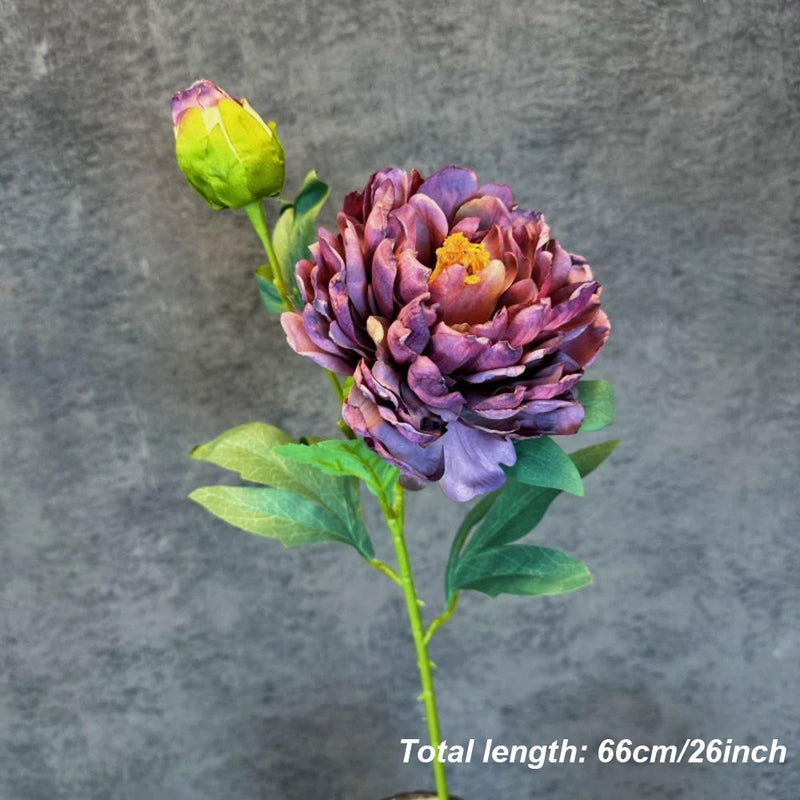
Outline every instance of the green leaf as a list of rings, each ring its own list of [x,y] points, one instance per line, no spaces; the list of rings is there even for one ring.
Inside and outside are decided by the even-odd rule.
[[[257,421],[227,431],[208,443],[194,448],[191,457],[210,462],[237,472],[246,480],[271,486],[289,492],[316,503],[335,517],[358,539],[368,539],[360,513],[357,481],[353,478],[331,476],[310,465],[299,463],[277,452],[279,446],[294,442],[289,435],[277,428]]]
[[[513,467],[504,469],[507,476],[521,483],[562,490],[581,497],[584,492],[581,477],[573,461],[549,436],[519,441],[515,445],[517,460]]]
[[[260,297],[264,306],[269,313],[280,313],[285,310],[281,299],[277,289],[269,276],[269,269],[265,263],[254,272]]]
[[[455,585],[457,589],[467,589],[479,591],[493,597],[502,593],[524,595],[551,595],[567,593],[592,583],[591,573],[581,561],[560,551],[544,547],[529,545],[506,545],[477,552],[463,558],[455,571]]]
[[[390,502],[399,473],[397,469],[386,462],[376,453],[368,448],[362,440],[345,440],[329,439],[311,445],[293,444],[285,444],[278,448],[277,453],[299,462],[311,465],[329,474],[341,476],[352,476],[363,481],[371,493],[379,499]]]
[[[584,420],[580,428],[581,432],[597,431],[614,423],[614,391],[611,382],[604,380],[581,380],[578,385],[578,400],[585,410]]]
[[[281,460],[275,457],[274,448],[294,441],[290,435],[276,427],[261,422],[254,422],[232,428],[205,444],[196,447],[191,451],[192,458],[211,462],[224,468],[238,472],[246,480],[282,488],[294,489],[294,482],[291,474],[286,472]]]
[[[569,454],[576,466],[581,476],[585,477],[592,472],[604,462],[614,451],[620,443],[620,439],[614,439],[599,443],[582,449]]]
[[[284,205],[273,231],[272,242],[279,261],[287,288],[295,293],[297,292],[294,279],[294,267],[298,260],[308,257],[308,246],[316,239],[316,219],[330,192],[329,187],[317,177],[316,171],[311,170],[306,177],[293,203]]]
[[[501,490],[496,490],[484,496],[475,504],[465,516],[452,542],[445,572],[445,595],[448,603],[457,590],[454,582],[455,578],[455,571],[458,565],[461,552],[467,537],[473,528],[485,517]]]
[[[337,516],[347,517],[347,512],[341,502],[341,497],[345,492],[344,481],[324,474],[319,470],[297,463],[275,451],[278,447],[295,441],[287,433],[271,425],[255,422],[236,427],[225,432],[208,443],[194,448],[191,454],[193,458],[210,462],[238,473],[246,480],[287,490],[329,506]]]
[[[318,504],[291,492],[277,489],[223,486],[200,487],[190,494],[190,498],[227,523],[254,534],[279,540],[288,547],[331,541],[343,542],[352,546],[363,556],[368,559],[374,555],[370,541],[363,526],[350,527]]]
[[[523,537],[540,522],[553,500],[562,492],[558,490],[523,484],[515,480],[508,480],[500,491],[491,507],[467,544],[464,552],[472,552],[495,547],[515,541]],[[568,454],[583,479],[606,459],[618,444],[618,440],[611,440]]]

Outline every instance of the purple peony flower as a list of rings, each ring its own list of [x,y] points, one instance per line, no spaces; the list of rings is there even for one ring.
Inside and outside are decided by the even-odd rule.
[[[373,174],[362,192],[349,193],[337,218],[338,235],[320,227],[310,259],[297,262],[296,278],[304,304],[302,311],[282,314],[282,324],[292,349],[335,372],[355,378],[342,410],[344,421],[373,449],[401,471],[403,485],[412,489],[439,480],[445,495],[463,502],[499,487],[506,478],[501,466],[515,463],[513,440],[548,434],[574,434],[580,426],[585,412],[576,397],[576,384],[609,335],[609,321],[600,307],[601,290],[585,260],[564,250],[551,235],[542,214],[518,208],[507,185],[480,185],[473,171],[450,166],[423,180],[417,172],[388,169]]]

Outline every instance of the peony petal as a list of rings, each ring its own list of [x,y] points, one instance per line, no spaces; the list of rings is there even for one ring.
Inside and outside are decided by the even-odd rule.
[[[527,305],[536,301],[538,297],[538,291],[536,286],[531,279],[518,280],[504,293],[499,302],[508,307],[522,304]]]
[[[403,250],[397,257],[398,280],[397,287],[397,295],[402,303],[408,303],[422,296],[428,297],[428,279],[432,271],[416,259],[411,251]]]
[[[561,400],[563,401],[547,400],[545,401],[533,401],[522,408],[519,418],[519,434],[521,438],[525,438],[537,435],[570,435],[577,432],[584,418],[584,408],[575,401]]]
[[[598,310],[592,322],[584,328],[576,332],[570,332],[565,338],[560,350],[567,355],[583,368],[588,367],[593,361],[597,354],[608,338],[610,331],[610,326],[607,316],[604,311]]]
[[[400,469],[402,474],[413,481],[415,485],[420,486],[427,482],[439,480],[444,469],[444,463],[440,438],[425,447],[410,441],[394,426],[390,424],[381,416],[375,403],[365,396],[358,385],[353,385],[343,406],[342,415],[345,421],[358,436],[362,438],[369,447],[377,452],[387,461]]]
[[[314,295],[314,291],[311,282],[311,273],[315,265],[313,261],[306,259],[302,259],[295,265],[295,281],[304,303],[310,302]]]
[[[387,334],[387,343],[394,359],[400,364],[407,364],[413,362],[426,347],[430,339],[430,327],[436,322],[436,313],[426,302],[427,296],[417,298],[402,308],[394,322],[389,327]]]
[[[499,197],[488,195],[469,200],[461,205],[456,212],[454,219],[456,223],[462,219],[469,218],[478,218],[481,222],[479,230],[487,231],[495,225],[508,226],[511,221],[511,216],[507,207]]]
[[[449,411],[454,419],[464,405],[464,397],[458,392],[452,392],[441,372],[435,363],[429,358],[425,356],[419,356],[410,366],[408,372],[408,384],[425,407]]]
[[[445,322],[450,325],[464,323],[472,325],[486,322],[492,315],[497,305],[497,300],[504,290],[506,275],[506,268],[502,261],[493,260],[477,274],[466,277],[464,267],[458,264],[445,268],[430,283],[431,296],[438,302],[442,310]]]
[[[512,387],[508,387],[488,397],[482,399],[478,402],[470,402],[470,410],[480,413],[503,410],[510,410],[515,413],[524,399],[525,390],[525,386],[520,383]]]
[[[365,218],[364,205],[364,192],[355,191],[346,195],[343,201],[342,212],[347,216],[358,222],[363,223]]]
[[[430,260],[431,254],[431,245],[428,230],[412,205],[407,204],[391,212],[392,216],[400,225],[400,233],[395,242],[395,251],[409,250],[416,256],[424,260]]]
[[[302,322],[309,338],[317,349],[338,356],[342,355],[352,348],[353,343],[347,338],[344,351],[330,336],[330,321],[316,312],[313,306],[307,304],[301,312]]]
[[[497,226],[491,226],[480,241],[489,253],[492,259],[500,259],[502,260],[507,249],[507,245],[502,230]]]
[[[433,248],[439,247],[448,234],[448,220],[441,208],[435,201],[425,194],[416,194],[409,199],[409,205],[413,206],[425,223],[428,228]]]
[[[480,227],[481,221],[475,217],[469,217],[461,220],[450,229],[450,233],[462,233],[467,239],[474,240]]]
[[[309,279],[311,286],[311,293],[313,297],[312,304],[318,313],[328,318],[331,316],[330,300],[328,290],[328,285],[331,277],[328,273],[327,267],[323,264],[319,258],[320,263],[315,264],[310,273]]]
[[[447,433],[440,439],[444,455],[444,471],[441,481],[441,488],[445,495],[456,502],[464,502],[485,494],[502,486],[506,477],[501,465],[512,466],[516,460],[516,453],[512,442],[508,439],[471,428],[459,422],[448,424]]]
[[[514,204],[514,197],[511,189],[507,184],[490,183],[480,186],[477,193],[479,196],[490,195],[497,195],[510,210]]]
[[[438,304],[448,324],[452,324],[447,318],[445,308],[450,298],[456,298],[462,289],[467,273],[465,267],[459,264],[454,264],[435,273],[430,280],[428,286],[432,300]],[[455,320],[459,322],[463,320]]]
[[[469,333],[478,336],[485,337],[493,341],[497,341],[506,338],[508,322],[508,314],[506,308],[500,308],[496,314],[487,322],[476,325],[469,326]]]
[[[574,254],[569,254],[572,264],[570,272],[567,281],[569,283],[583,283],[593,281],[593,273],[591,268],[586,259],[581,256]]]
[[[544,248],[552,254],[552,260],[550,268],[548,293],[552,294],[567,282],[572,266],[572,261],[570,256],[555,239],[551,239]]]
[[[531,277],[539,289],[540,297],[549,294],[551,282],[550,277],[550,272],[552,261],[552,253],[543,249],[537,249],[533,257]]]
[[[364,356],[370,347],[370,341],[363,323],[360,319],[357,325],[352,313],[353,309],[349,296],[344,273],[337,273],[329,283],[329,290],[331,302],[331,306],[335,320],[341,330],[351,343],[349,346],[360,351]],[[336,342],[342,346],[346,346],[340,341]]]
[[[334,355],[321,349],[314,344],[307,332],[302,319],[297,312],[284,312],[281,316],[281,324],[287,337],[288,344],[299,354],[307,356],[323,367],[341,375],[352,375],[355,364],[349,362],[346,353],[342,352],[340,356]]]
[[[516,347],[530,344],[542,332],[550,312],[549,304],[533,304],[518,310],[509,323],[507,333],[508,341]]]
[[[364,320],[369,314],[367,298],[367,280],[364,256],[358,236],[354,226],[349,221],[343,235],[345,258],[345,274],[347,290],[349,296],[357,313]]]
[[[582,376],[581,373],[568,374],[553,383],[542,383],[531,386],[525,390],[525,400],[543,400],[552,399],[562,395],[574,388]]]
[[[452,221],[457,208],[476,193],[478,186],[476,174],[471,170],[453,166],[448,166],[436,172],[423,182],[417,193],[431,197],[442,210],[449,221]]]
[[[355,382],[367,396],[374,402],[382,401],[382,405],[391,407],[393,415],[397,408],[399,395],[399,375],[384,362],[378,362],[370,368],[364,359],[358,365],[354,373]],[[396,416],[389,416],[389,419],[396,420]]]
[[[338,237],[331,232],[324,228],[318,228],[319,259],[318,263],[324,264],[326,268],[326,275],[329,278],[343,270],[344,265],[343,250]]]
[[[376,198],[379,192],[387,181],[392,184],[393,192],[393,207],[397,208],[407,203],[409,196],[409,176],[404,170],[397,168],[388,168],[377,172],[372,175],[369,182],[369,191],[371,202],[371,208],[378,202]]]
[[[546,330],[566,330],[581,324],[585,319],[582,315],[593,308],[599,307],[600,298],[599,285],[595,282],[585,283],[574,288],[569,298],[553,306],[549,311],[545,326]]]
[[[477,372],[509,366],[516,363],[522,354],[522,348],[516,346],[512,346],[508,341],[500,341],[483,348],[481,350],[475,359],[465,366],[472,372]]]
[[[526,368],[525,364],[516,364],[510,366],[487,370],[472,374],[462,376],[461,379],[471,384],[480,384],[495,380],[502,378],[509,378],[519,376],[524,372]]]
[[[390,319],[394,317],[394,288],[398,269],[396,260],[390,240],[383,240],[377,248],[372,259],[371,282],[376,309],[380,314]]]
[[[456,372],[465,364],[473,359],[488,345],[490,340],[459,332],[441,322],[436,327],[432,335],[429,350],[430,357],[444,374],[450,374]]]
[[[563,340],[563,335],[559,333],[554,334],[549,334],[547,338],[538,341],[534,344],[535,349],[527,350],[520,359],[520,363],[527,366],[533,364],[538,361],[540,361],[556,352]]]
[[[394,188],[391,182],[387,180],[375,191],[374,202],[365,223],[364,232],[365,251],[368,256],[373,253],[379,244],[388,238],[390,227],[389,213],[394,206],[394,199],[395,195]]]

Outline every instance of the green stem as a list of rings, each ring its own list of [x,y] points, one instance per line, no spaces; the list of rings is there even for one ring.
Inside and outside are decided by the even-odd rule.
[[[381,503],[392,537],[398,561],[398,573],[379,559],[371,559],[369,564],[400,585],[403,591],[413,640],[416,652],[430,743],[436,750],[441,741],[432,670],[433,666],[427,652],[427,644],[434,632],[449,619],[455,609],[457,597],[452,598],[445,612],[435,619],[426,633],[423,627],[420,608],[424,605],[416,593],[412,572],[404,537],[404,495],[402,487],[398,484],[395,490],[394,502],[390,505],[388,497]],[[290,312],[296,310],[289,297],[279,262],[270,238],[263,207],[259,200],[244,207],[250,221],[261,241],[267,256],[272,278],[285,309]],[[444,765],[435,757],[432,764],[438,800],[449,800]],[[333,372],[325,370],[341,405],[344,401],[344,393],[337,377]],[[351,429],[342,423],[341,428],[348,438],[356,438]]]
[[[392,580],[393,582],[402,587],[402,581],[399,575],[389,565],[377,558],[369,559],[369,564]]]
[[[394,502],[391,507],[384,505],[384,512],[397,556],[398,570],[404,595],[410,627],[415,647],[422,691],[421,697],[424,703],[430,744],[435,750],[440,745],[441,737],[435,698],[432,664],[428,656],[419,603],[414,584],[413,575],[404,537],[404,496],[402,487],[398,484],[396,488]],[[432,765],[438,800],[449,800],[444,765],[435,756]]]
[[[278,258],[271,240],[262,203],[258,200],[243,206],[249,220],[261,242],[268,260],[272,280],[278,292],[284,307],[288,311],[296,311],[288,293]],[[344,393],[337,377],[332,371],[326,369],[325,371],[336,393],[340,406],[344,401]],[[339,426],[347,438],[354,439],[355,435],[349,427],[342,422]]]
[[[427,630],[424,637],[424,642],[426,646],[438,630],[448,622],[453,615],[456,609],[459,597],[459,593],[455,592],[451,598],[445,610],[432,621]]]
[[[251,224],[259,237],[266,254],[271,271],[271,276],[286,310],[295,310],[290,300],[283,277],[282,271],[269,234],[263,207],[261,201],[254,201],[244,206]]]
[[[338,400],[340,404],[344,402],[344,393],[341,385],[336,375],[332,371],[326,370],[326,372],[336,394]]]

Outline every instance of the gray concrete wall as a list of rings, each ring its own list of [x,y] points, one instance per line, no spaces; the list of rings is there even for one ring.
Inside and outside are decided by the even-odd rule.
[[[382,165],[416,166],[426,173],[450,161],[473,166],[484,180],[510,182],[522,203],[545,210],[558,238],[594,264],[615,330],[593,373],[617,384],[620,451],[589,483],[586,499],[560,499],[538,531],[541,540],[579,555],[593,567],[596,586],[575,595],[545,600],[470,596],[434,645],[446,737],[534,743],[563,737],[595,747],[605,736],[658,744],[714,736],[751,744],[778,737],[790,748],[789,764],[755,766],[553,766],[537,773],[519,766],[453,768],[452,787],[467,800],[797,798],[800,781],[798,465],[798,160],[800,9],[793,2],[390,2],[0,2],[0,209],[2,213],[0,307],[0,459],[0,796],[5,800],[344,800],[367,800],[428,783],[426,767],[401,764],[400,738],[423,735],[414,664],[399,594],[343,547],[293,550],[228,529],[185,499],[192,487],[217,480],[219,471],[188,460],[189,447],[239,423],[260,418],[299,433],[329,434],[335,408],[322,374],[286,347],[278,324],[261,310],[251,271],[259,262],[259,246],[242,214],[210,212],[186,185],[174,165],[168,95],[197,77],[209,76],[277,121],[287,152],[289,191],[315,166],[339,198]],[[432,488],[410,501],[411,546],[423,593],[436,609],[448,538],[462,513]]]

